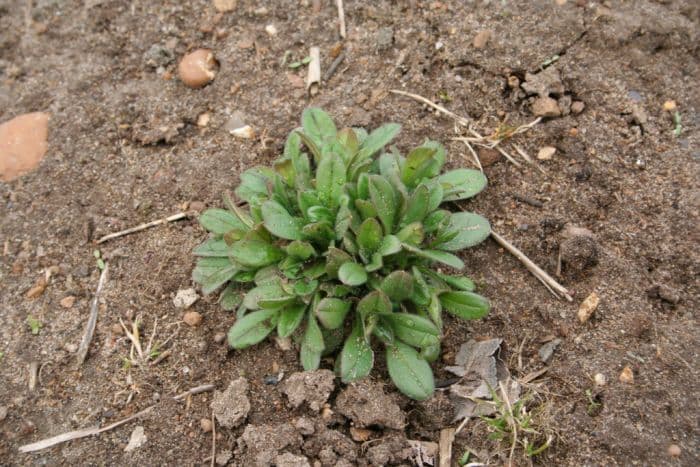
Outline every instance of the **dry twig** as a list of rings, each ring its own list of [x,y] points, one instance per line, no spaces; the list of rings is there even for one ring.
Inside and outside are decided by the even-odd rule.
[[[91,341],[93,337],[99,308],[99,298],[108,276],[109,263],[105,262],[104,267],[102,271],[98,282],[98,286],[91,304],[90,314],[80,346],[77,353],[77,362],[79,366],[83,363],[87,355]]]
[[[441,430],[440,434],[439,445],[439,467],[449,467],[453,464],[451,462],[452,454],[452,446],[455,436],[455,428],[446,428]]]
[[[307,81],[306,88],[310,95],[313,96],[318,93],[318,89],[320,85],[321,78],[320,47],[311,47],[309,52],[310,60],[308,67]]]
[[[96,244],[99,244],[109,240],[137,232],[159,225],[175,221],[180,220],[189,216],[191,214],[188,212],[182,212],[177,214],[161,219],[147,223],[141,224],[137,226],[124,230],[110,234],[104,236],[97,240]]]
[[[97,434],[113,429],[135,419],[139,418],[148,413],[159,404],[154,404],[135,414],[124,419],[101,428],[94,427],[65,433],[33,443],[22,446],[18,449],[24,453],[37,451],[68,441],[78,439]],[[212,384],[207,384],[190,389],[172,398],[175,400],[180,400],[188,396],[210,391],[216,387]]]
[[[343,0],[336,0],[337,10],[338,8],[339,28],[339,34],[341,38],[345,39],[346,35],[346,31],[345,16],[344,11]]]
[[[211,467],[214,467],[216,458],[216,422],[214,413],[213,410],[211,415],[212,431],[212,446]]]

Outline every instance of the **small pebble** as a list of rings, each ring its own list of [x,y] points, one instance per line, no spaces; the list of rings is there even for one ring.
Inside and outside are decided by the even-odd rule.
[[[598,294],[596,292],[592,292],[581,304],[578,311],[577,315],[580,322],[584,323],[589,320],[592,315],[598,306],[600,301]]]
[[[603,386],[607,383],[607,379],[605,375],[601,373],[598,373],[594,375],[594,381],[597,386]]]
[[[373,433],[372,431],[367,429],[354,427],[350,427],[350,433],[353,440],[357,442],[364,442],[368,440]]]
[[[494,149],[490,148],[478,148],[478,156],[482,166],[487,167],[492,165],[498,162],[503,158],[502,154],[498,151]]]
[[[492,36],[494,31],[488,30],[483,30],[476,34],[473,40],[473,46],[477,49],[481,49],[485,47]]]
[[[201,128],[205,127],[209,124],[210,120],[210,114],[205,112],[205,113],[200,114],[197,119],[197,126],[201,127]]]
[[[666,100],[663,105],[663,109],[666,111],[671,112],[676,110],[677,106],[676,102],[672,100]],[[674,445],[673,445],[671,446],[676,446]]]
[[[226,334],[222,332],[217,332],[214,337],[214,341],[218,344],[220,344],[224,342],[226,338]]]
[[[576,115],[582,113],[585,107],[585,104],[581,101],[574,101],[571,106],[571,112]]]
[[[510,75],[508,78],[508,87],[512,89],[517,89],[520,85],[520,81],[518,77],[514,75]]]
[[[37,167],[43,158],[48,148],[48,128],[49,114],[37,112],[21,115],[0,124],[0,180],[10,181],[25,173],[32,171]]]
[[[278,32],[276,26],[275,28],[274,24],[268,24],[265,28],[266,33],[270,36],[275,36],[277,33]]]
[[[235,9],[237,4],[237,0],[213,0],[213,4],[216,10],[220,12],[227,12],[231,11]]]
[[[333,411],[328,404],[325,404],[322,410],[321,415],[322,419],[325,421],[329,421],[333,415]]]
[[[556,148],[551,146],[545,146],[547,147],[543,147],[538,151],[537,158],[540,160],[551,160],[556,152]]]
[[[189,209],[195,211],[199,212],[203,211],[206,207],[205,203],[204,203],[200,201],[193,201],[189,203]]]
[[[70,308],[74,305],[76,298],[75,296],[67,296],[60,300],[60,305],[65,308]]]
[[[202,321],[203,318],[202,318],[201,314],[195,311],[190,311],[185,313],[183,317],[183,321],[190,326],[195,327],[200,325]]]
[[[192,88],[200,88],[211,82],[215,78],[217,63],[212,52],[206,49],[198,49],[182,57],[178,67],[178,75],[185,85]]]
[[[0,406],[0,422],[4,421],[7,416],[8,412],[8,408],[5,406]]]
[[[561,111],[556,100],[549,97],[538,97],[533,103],[531,107],[531,111],[535,116],[546,117],[558,117],[561,115]]]
[[[267,385],[274,385],[278,384],[279,381],[276,375],[267,375],[263,378],[263,382]]]
[[[211,420],[207,418],[202,418],[200,421],[200,425],[202,429],[205,433],[207,433],[211,432],[213,428]]]
[[[76,344],[72,343],[66,343],[64,347],[66,351],[70,353],[74,353],[77,351],[78,347]]]
[[[46,284],[42,277],[37,283],[37,284],[28,290],[25,295],[27,299],[34,299],[42,295],[46,287]]]
[[[681,450],[680,446],[676,444],[672,444],[670,445],[669,445],[667,450],[669,455],[673,457],[678,457],[680,456],[682,451]]]
[[[188,289],[180,289],[177,293],[173,300],[173,303],[176,308],[182,309],[186,309],[192,306],[196,302],[199,300],[199,296],[194,288],[190,288]]]
[[[626,366],[622,371],[619,376],[619,381],[626,384],[630,384],[634,382],[634,375],[632,369],[628,366]]]

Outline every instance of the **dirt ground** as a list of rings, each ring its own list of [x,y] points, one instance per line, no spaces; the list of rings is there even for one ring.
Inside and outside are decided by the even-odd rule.
[[[551,159],[517,167],[502,158],[485,167],[490,187],[468,204],[549,273],[556,274],[561,245],[566,256],[560,281],[576,294],[572,303],[554,298],[518,261],[491,240],[463,254],[469,272],[494,307],[484,321],[466,323],[448,319],[443,358],[433,366],[440,380],[460,344],[471,338],[503,337],[502,359],[517,378],[547,367],[547,371],[527,387],[540,432],[553,435],[552,445],[533,461],[543,465],[696,465],[700,464],[698,369],[699,241],[700,5],[694,1],[344,1],[349,34],[342,44],[346,58],[313,99],[300,86],[306,70],[287,67],[307,55],[309,46],[320,46],[323,70],[328,68],[339,43],[336,6],[330,1],[238,1],[234,11],[218,14],[209,1],[0,0],[0,123],[27,112],[50,112],[49,151],[37,170],[10,183],[0,183],[0,385],[0,465],[193,465],[209,463],[212,435],[201,428],[200,420],[211,416],[212,391],[177,402],[169,397],[198,385],[213,383],[221,392],[240,376],[247,380],[250,409],[245,422],[233,428],[217,426],[217,452],[231,451],[229,465],[307,465],[326,465],[411,464],[405,455],[406,439],[438,442],[440,429],[451,426],[452,407],[443,392],[419,404],[395,393],[382,362],[372,374],[372,388],[396,414],[390,422],[370,423],[369,439],[361,443],[347,407],[361,391],[332,382],[327,403],[291,405],[283,381],[301,369],[295,350],[282,350],[271,340],[245,351],[230,351],[214,338],[236,319],[207,296],[192,307],[204,317],[200,326],[189,327],[171,301],[178,290],[191,287],[192,249],[207,236],[194,219],[171,223],[95,246],[94,241],[105,234],[179,212],[190,202],[219,207],[222,192],[235,186],[243,169],[274,160],[307,105],[321,106],[342,125],[374,127],[391,120],[404,126],[397,145],[403,152],[428,137],[445,143],[452,167],[474,164],[465,146],[456,141],[453,121],[414,101],[388,92],[397,88],[425,96],[468,118],[484,133],[494,132],[502,121],[515,125],[532,121],[533,94],[511,85],[545,69],[560,72],[559,89],[551,91],[566,115],[545,120],[515,140],[529,155],[548,145],[558,150]],[[511,445],[488,439],[485,422],[472,419],[454,441],[454,463],[469,448],[472,462],[506,464]],[[144,342],[157,324],[155,338],[171,354],[156,365],[126,366],[130,342],[116,326],[120,320],[141,319]],[[189,89],[176,78],[177,59],[198,46],[212,48],[221,68],[211,85]],[[27,455],[17,450],[22,445],[71,430],[115,422],[157,402],[148,416],[104,433]],[[93,253],[98,247],[111,267],[88,360],[78,368],[75,357],[100,273]],[[234,112],[240,112],[259,135],[255,140],[236,139],[224,127]],[[566,224],[590,229],[595,239],[583,245],[563,245]],[[582,325],[575,316],[582,300],[594,291],[601,299],[595,314]],[[662,108],[666,100],[676,101],[683,128],[676,137],[672,115]],[[547,364],[540,361],[539,348],[556,337],[562,341]],[[53,273],[43,293],[31,300],[25,295],[50,269]],[[136,426],[143,427],[144,445],[124,451]],[[41,368],[35,390],[27,389],[31,364]],[[43,323],[35,336],[27,324],[28,315]],[[473,44],[480,31],[492,31],[486,44]],[[633,382],[618,380],[625,366],[632,370]],[[596,386],[593,375],[604,374],[608,384]],[[77,297],[70,308],[59,304],[67,296]],[[529,463],[519,450],[514,463]],[[278,31],[273,37],[264,30],[271,23]]]

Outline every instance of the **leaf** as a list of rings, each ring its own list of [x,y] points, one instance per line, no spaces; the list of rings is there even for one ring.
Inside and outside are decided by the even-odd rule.
[[[392,301],[399,302],[408,298],[413,294],[414,281],[413,276],[405,271],[394,271],[384,278],[380,286],[380,288]]]
[[[283,308],[280,312],[279,320],[277,324],[277,334],[281,337],[288,337],[298,328],[304,317],[307,306],[304,304],[296,303]]]
[[[233,230],[248,230],[248,227],[239,220],[234,214],[227,210],[216,208],[211,208],[203,212],[199,217],[199,223],[208,231],[217,234],[225,234]]]
[[[433,394],[434,388],[434,378],[429,364],[423,359],[419,355],[413,348],[397,340],[393,346],[387,346],[386,351],[386,358],[388,371],[393,382],[402,393],[411,398],[417,400],[424,400],[428,398]]]
[[[328,114],[318,108],[308,108],[303,111],[301,121],[305,136],[306,135],[315,142],[318,147],[322,146],[324,142],[328,141],[336,137],[337,129],[333,121]]]
[[[401,129],[400,125],[393,123],[389,123],[378,128],[371,132],[364,140],[361,145],[358,157],[361,159],[367,159],[380,150],[390,142],[391,142]]]
[[[439,298],[443,308],[452,314],[465,320],[478,319],[487,315],[490,309],[490,304],[485,298],[473,292],[460,291],[454,292],[447,292],[440,294]]]
[[[391,311],[392,305],[387,295],[380,291],[374,291],[369,293],[362,298],[357,304],[356,309],[360,316],[364,319],[372,314],[385,313],[390,313]]]
[[[298,240],[295,240],[288,244],[285,248],[286,253],[290,256],[294,258],[299,259],[304,261],[310,258],[316,254],[314,247],[310,243]]]
[[[430,233],[434,232],[439,229],[443,228],[448,223],[451,216],[450,212],[446,210],[439,210],[433,212],[427,216],[423,222],[423,225],[426,233]]]
[[[293,289],[293,293],[297,296],[301,296],[301,297],[309,295],[314,293],[318,287],[319,284],[317,280],[311,279],[306,281],[302,280],[297,281],[294,285]]]
[[[359,319],[355,319],[352,331],[346,340],[340,355],[340,375],[343,383],[348,383],[352,381],[366,377],[372,369],[374,362],[374,353],[364,337],[362,329],[362,321]]]
[[[226,311],[232,311],[238,307],[242,302],[242,292],[237,288],[235,284],[231,283],[224,289],[219,298],[219,302],[222,308]]]
[[[414,266],[412,269],[414,280],[414,291],[411,297],[411,301],[421,306],[425,306],[429,305],[430,300],[431,296],[431,291],[422,274],[418,268]]]
[[[337,298],[323,298],[318,304],[315,309],[316,315],[321,324],[327,329],[336,329],[342,326],[345,318],[350,308],[350,302],[345,301]]]
[[[361,265],[353,262],[347,262],[340,266],[338,273],[338,277],[340,281],[346,285],[353,286],[363,285],[367,280],[367,273]]]
[[[343,160],[334,152],[329,154],[324,154],[318,166],[316,173],[316,187],[320,201],[331,209],[335,209],[338,205],[340,197],[343,193],[343,188],[346,181],[346,169]]]
[[[422,224],[419,222],[414,222],[402,228],[396,235],[397,239],[403,242],[418,246],[423,242],[424,236],[424,232]]]
[[[409,187],[415,186],[429,172],[431,163],[436,151],[435,149],[424,147],[418,147],[413,150],[407,155],[406,160],[401,173],[401,180]]]
[[[305,225],[302,229],[302,237],[318,244],[325,246],[335,239],[335,233],[330,222],[323,221]]]
[[[374,218],[367,218],[360,226],[356,240],[361,252],[367,257],[374,253],[381,244],[383,236],[382,228],[379,222]]]
[[[441,250],[456,251],[476,245],[486,239],[490,234],[491,228],[487,219],[477,214],[466,212],[459,212],[451,215],[449,222],[444,229],[444,233],[455,233],[457,234],[448,241],[433,245]],[[438,236],[443,235],[439,232]]]
[[[195,256],[206,257],[230,257],[230,247],[224,239],[210,238],[192,251]]]
[[[432,261],[441,263],[456,269],[464,269],[464,264],[462,260],[453,254],[438,250],[422,250],[406,243],[402,243],[402,246],[407,250],[421,257]]]
[[[420,348],[439,344],[440,340],[439,336],[440,332],[434,323],[428,319],[421,316],[407,313],[389,313],[380,315],[381,319],[390,324],[396,337],[406,344]]]
[[[369,201],[362,199],[355,199],[355,206],[363,220],[377,216],[377,212],[375,206]]]
[[[327,250],[327,259],[325,269],[326,274],[331,278],[335,279],[338,275],[338,270],[344,263],[351,262],[352,258],[349,254],[342,250],[337,248],[332,247]]]
[[[300,351],[300,360],[305,371],[312,371],[318,369],[323,351],[325,347],[322,333],[312,313],[309,313],[306,331],[303,338]]]
[[[348,128],[344,128],[337,133],[337,142],[346,148],[346,150],[350,155],[354,155],[359,149],[360,143],[354,130]]]
[[[406,211],[403,216],[402,225],[406,225],[415,222],[422,222],[428,213],[430,198],[429,200],[430,193],[427,185],[421,184],[412,193],[407,204]]]
[[[435,273],[441,279],[451,287],[460,290],[465,291],[472,292],[476,289],[474,282],[469,278],[465,276],[453,276],[442,274]]]
[[[291,216],[287,210],[282,205],[275,201],[270,200],[263,203],[261,208],[264,226],[269,232],[278,237],[289,240],[301,240],[301,230],[304,223],[302,219]]]
[[[237,320],[235,324],[230,329],[228,333],[228,342],[231,347],[235,349],[242,349],[258,343],[265,339],[275,327],[278,314],[278,310],[263,310],[250,313]]]
[[[443,327],[442,312],[442,308],[441,303],[437,294],[433,293],[431,296],[430,301],[427,308],[428,315],[435,324],[440,331]]]
[[[244,239],[236,242],[230,247],[231,256],[235,261],[246,267],[258,268],[270,265],[279,261],[285,256],[282,250],[268,243],[260,241]]]
[[[378,215],[385,229],[385,234],[389,235],[393,233],[394,225],[397,209],[397,200],[395,191],[389,182],[377,175],[370,175],[369,186],[370,198],[376,209]]]
[[[340,206],[336,215],[334,229],[337,240],[342,239],[345,235],[353,222],[353,212],[349,206],[349,197],[346,195],[342,195],[340,202]]]
[[[201,285],[203,294],[209,294],[228,281],[237,273],[240,267],[226,258],[200,258],[197,263],[192,275],[193,280]]]
[[[466,199],[474,196],[483,190],[487,184],[487,180],[485,176],[481,171],[473,169],[457,169],[440,175],[439,180],[443,187],[444,191],[444,201],[450,201]]]
[[[282,288],[279,281],[277,282],[258,286],[248,291],[244,297],[243,304],[247,309],[254,310],[261,308],[259,301],[264,300],[285,299],[290,298],[290,295],[285,292]]]
[[[253,278],[254,282],[258,286],[273,284],[280,284],[281,277],[278,268],[275,266],[270,266],[268,267],[262,268],[256,271]]]
[[[253,202],[255,198],[268,198],[268,192],[267,185],[273,174],[269,169],[258,167],[246,170],[240,177],[241,182],[235,191],[237,197],[249,203]]]
[[[401,242],[396,236],[392,235],[388,235],[383,238],[381,243],[377,251],[381,256],[387,256],[398,253],[401,249]]]
[[[440,355],[440,350],[441,348],[439,343],[434,345],[429,346],[421,348],[420,354],[421,358],[422,358],[428,362],[436,362]]]
[[[316,190],[306,190],[302,191],[299,191],[297,195],[297,204],[302,214],[306,216],[309,209],[314,206],[320,205],[320,201],[317,194]]]

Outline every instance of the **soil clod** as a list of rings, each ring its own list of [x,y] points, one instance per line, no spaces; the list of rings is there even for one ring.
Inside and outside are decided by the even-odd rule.
[[[341,392],[336,401],[336,408],[339,413],[351,419],[357,427],[364,428],[374,426],[384,427],[399,430],[403,429],[406,423],[405,416],[396,402],[394,394],[390,395],[385,393],[381,384],[367,379],[351,383]]]
[[[218,422],[221,426],[228,428],[234,428],[240,425],[246,418],[251,408],[249,400],[247,396],[248,388],[248,383],[246,379],[242,377],[230,383],[229,387],[224,391],[215,391],[211,407]]]
[[[327,400],[334,388],[334,383],[335,375],[329,370],[323,369],[309,372],[298,372],[289,376],[281,387],[281,391],[287,395],[290,407],[297,408],[306,402],[311,410],[315,412],[320,411],[323,405]]]

